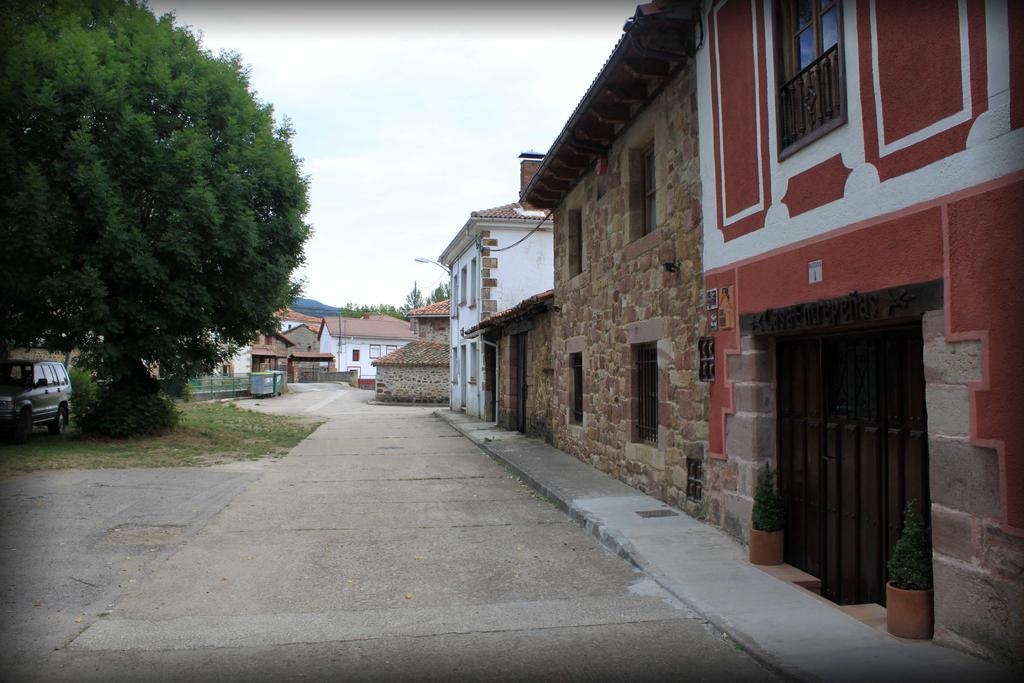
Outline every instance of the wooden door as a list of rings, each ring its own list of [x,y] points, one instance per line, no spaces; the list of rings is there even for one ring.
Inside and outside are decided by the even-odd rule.
[[[521,432],[526,433],[526,420],[528,395],[527,380],[527,333],[515,334],[516,362],[515,380],[516,402],[516,429]]]
[[[885,598],[886,564],[899,533],[906,500],[917,500],[926,521],[928,509],[926,426],[921,336],[918,328],[779,341],[778,354],[780,488],[787,508],[786,561],[822,579],[822,595],[841,604],[883,603]]]

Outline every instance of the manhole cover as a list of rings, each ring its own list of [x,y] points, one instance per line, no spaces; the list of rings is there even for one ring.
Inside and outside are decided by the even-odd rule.
[[[183,533],[184,527],[176,526],[119,526],[109,531],[102,540],[103,543],[121,545],[154,545],[167,544],[175,541]]]
[[[657,509],[651,510],[636,511],[636,514],[644,518],[654,518],[663,517],[678,516],[678,513],[670,509]]]

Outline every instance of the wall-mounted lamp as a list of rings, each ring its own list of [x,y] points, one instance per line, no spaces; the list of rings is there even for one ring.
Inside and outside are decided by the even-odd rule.
[[[676,261],[666,261],[662,265],[666,272],[675,273],[679,272],[679,263]]]
[[[449,274],[451,273],[451,269],[447,266],[437,261],[423,257],[415,257],[414,260],[418,263],[430,263],[438,266],[445,270]]]

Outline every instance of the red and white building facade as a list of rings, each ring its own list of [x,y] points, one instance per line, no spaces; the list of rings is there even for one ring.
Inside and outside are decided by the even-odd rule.
[[[932,527],[937,638],[1004,658],[1020,658],[1024,626],[1024,225],[1024,3],[1008,0],[704,0],[696,58],[705,276],[714,341],[706,488],[723,490],[725,526],[747,530],[756,472],[767,463],[777,470],[787,509],[786,562],[822,579],[822,594],[840,603],[884,602],[885,567],[906,504],[915,500]]]

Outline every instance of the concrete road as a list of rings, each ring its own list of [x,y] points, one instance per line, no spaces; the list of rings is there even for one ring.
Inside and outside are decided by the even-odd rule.
[[[233,477],[242,486],[214,516],[175,525],[198,531],[164,547],[127,591],[122,586],[113,600],[88,602],[85,618],[71,634],[48,622],[37,625],[51,651],[27,647],[6,668],[4,680],[273,680],[306,678],[515,680],[541,677],[562,680],[762,680],[768,675],[748,657],[558,511],[425,409],[366,405],[369,393],[335,385],[298,385],[294,393],[278,399],[245,401],[251,409],[327,418],[327,422],[283,459],[252,464],[250,471],[199,470],[205,475]],[[61,519],[32,510],[14,522],[42,538],[55,533]],[[102,521],[103,533],[79,545],[99,544],[119,534]],[[60,563],[61,550],[50,547],[47,557]]]

